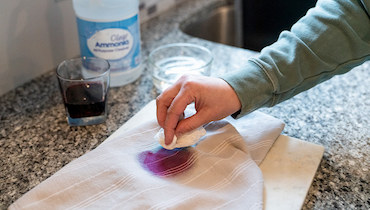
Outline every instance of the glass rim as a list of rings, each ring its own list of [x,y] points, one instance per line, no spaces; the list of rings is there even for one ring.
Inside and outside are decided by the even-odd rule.
[[[74,58],[62,61],[58,66],[56,69],[56,71],[57,77],[63,80],[68,81],[76,82],[81,81],[79,82],[86,81],[96,79],[100,77],[104,76],[110,72],[110,63],[106,60],[101,58],[95,57],[88,57],[84,56],[82,57]],[[60,75],[58,71],[61,67],[63,65],[70,62],[77,61],[79,60],[81,61],[84,60],[98,60],[105,61],[107,64],[107,69],[102,73],[96,76],[91,77],[84,79],[72,79],[66,78]]]
[[[188,43],[174,43],[172,44],[167,44],[156,48],[152,51],[150,53],[148,57],[149,63],[154,66],[160,69],[162,67],[157,66],[153,61],[152,58],[153,54],[163,49],[171,47],[191,47],[199,49],[206,52],[210,57],[209,61],[206,61],[204,65],[200,67],[190,69],[193,70],[201,69],[210,65],[212,65],[211,64],[213,60],[213,56],[210,50],[205,47],[196,44]]]

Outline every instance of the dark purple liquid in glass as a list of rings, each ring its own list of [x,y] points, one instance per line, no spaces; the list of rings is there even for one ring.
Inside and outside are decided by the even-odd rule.
[[[79,118],[95,116],[104,115],[106,106],[106,99],[107,95],[105,95],[103,90],[104,86],[100,83],[91,83],[87,84],[78,84],[70,86],[67,88],[65,96],[65,105],[68,113],[71,118]]]

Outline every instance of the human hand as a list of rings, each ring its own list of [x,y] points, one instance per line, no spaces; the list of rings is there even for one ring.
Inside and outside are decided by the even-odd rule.
[[[202,125],[209,122],[222,119],[236,112],[241,109],[241,104],[236,94],[230,85],[225,81],[219,78],[191,75],[184,75],[175,83],[158,96],[156,101],[157,107],[157,119],[160,126],[164,129],[165,143],[167,145],[171,143],[174,135],[178,136],[197,128]],[[180,121],[179,120],[188,105],[192,103],[194,101],[196,112],[194,115]]]

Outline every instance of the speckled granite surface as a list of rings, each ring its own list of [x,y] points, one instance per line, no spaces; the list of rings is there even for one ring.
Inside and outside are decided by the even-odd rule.
[[[5,209],[22,195],[53,174],[69,162],[96,147],[158,94],[153,86],[147,67],[147,53],[156,47],[167,43],[180,42],[188,42],[197,43],[208,48],[213,52],[215,59],[212,69],[214,76],[236,69],[244,64],[247,57],[253,56],[253,52],[213,43],[187,36],[179,30],[180,23],[191,21],[199,17],[197,14],[206,12],[212,8],[224,4],[224,0],[188,0],[186,2],[141,26],[144,63],[144,72],[140,79],[130,85],[110,89],[108,120],[104,124],[84,127],[68,127],[54,71],[50,72],[0,97],[0,209]],[[286,125],[283,134],[325,146],[326,151],[304,205],[303,209],[370,209],[370,154],[370,63],[366,63],[344,75],[338,76],[272,108],[259,110],[285,121]]]

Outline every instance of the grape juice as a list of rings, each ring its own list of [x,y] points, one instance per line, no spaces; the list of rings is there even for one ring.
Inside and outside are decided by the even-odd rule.
[[[96,116],[105,115],[106,109],[107,94],[104,94],[104,85],[100,83],[96,83],[82,84],[83,83],[74,85],[68,87],[65,94],[65,104],[68,114],[70,118],[78,118],[91,117]]]

